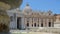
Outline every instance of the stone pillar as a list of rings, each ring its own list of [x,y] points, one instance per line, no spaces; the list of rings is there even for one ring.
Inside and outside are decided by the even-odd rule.
[[[38,19],[38,28],[39,26],[39,17]]]
[[[32,17],[32,26],[34,26],[33,19]]]
[[[38,18],[35,19],[37,19],[35,23],[36,23],[36,27],[38,27]]]
[[[15,29],[17,29],[17,15],[18,14],[14,13],[14,17]]]
[[[47,27],[47,19],[45,19],[45,27]]]
[[[25,29],[25,25],[24,18],[23,16],[21,20],[21,25],[22,29]]]
[[[52,28],[54,24],[53,23],[53,19],[51,19],[51,26]]]
[[[47,19],[47,26],[45,27],[49,27],[49,23],[48,25],[49,19]]]
[[[29,18],[28,22],[29,20],[28,24],[29,22],[29,28],[31,23],[30,22],[30,18]]]
[[[16,22],[15,20],[16,24],[16,30],[17,28],[17,13],[16,16]]]
[[[30,18],[30,24],[31,22],[30,26],[32,27],[32,18]]]
[[[34,18],[32,18],[33,20],[32,19],[33,23],[33,28],[34,26]]]
[[[27,28],[27,24],[25,16],[24,19],[25,28]]]
[[[45,19],[43,19],[43,25],[45,28]]]
[[[17,17],[14,18],[13,16],[13,20],[14,21],[10,22],[10,29],[17,29]]]
[[[41,18],[39,18],[39,27],[41,27]]]

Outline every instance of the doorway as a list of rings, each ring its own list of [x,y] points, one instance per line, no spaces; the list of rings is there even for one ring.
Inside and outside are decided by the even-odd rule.
[[[17,20],[17,29],[21,29],[21,17],[18,17]]]
[[[49,27],[51,27],[51,22],[49,22]]]
[[[41,27],[43,27],[43,23],[41,23]]]

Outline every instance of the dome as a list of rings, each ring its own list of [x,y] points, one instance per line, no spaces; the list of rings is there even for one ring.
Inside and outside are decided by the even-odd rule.
[[[31,8],[28,3],[27,5],[26,3],[26,5],[23,11],[25,12],[28,11],[28,12],[33,10]]]

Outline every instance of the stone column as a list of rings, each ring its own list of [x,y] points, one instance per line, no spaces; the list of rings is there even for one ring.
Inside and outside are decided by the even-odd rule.
[[[12,29],[17,29],[17,18],[16,13],[11,13],[9,14],[10,18],[10,20],[12,16],[12,21],[10,21],[9,28]]]
[[[37,19],[36,22],[36,27],[38,27],[38,18],[35,19]]]
[[[24,20],[25,28],[27,28],[27,24],[26,26],[27,22],[26,24],[26,18],[24,16]]]
[[[45,19],[43,19],[43,25],[45,28]]]
[[[15,12],[14,21],[15,25],[15,29],[17,29],[17,14]]]
[[[53,23],[53,19],[51,19],[51,26],[52,28],[54,24]]]
[[[39,17],[38,19],[38,28],[39,26]]]
[[[29,27],[31,27],[30,18],[29,19]]]
[[[45,19],[45,27],[47,27],[47,19]]]
[[[31,22],[30,26],[32,27],[32,18],[30,18],[30,24]]]
[[[29,18],[29,27],[31,27],[31,18]]]
[[[25,25],[24,18],[23,16],[21,20],[21,25],[22,29],[25,29]]]
[[[39,27],[41,27],[41,18],[39,18]]]
[[[33,28],[34,26],[34,17],[33,19]]]
[[[33,19],[32,17],[32,24],[34,27]]]
[[[45,27],[49,27],[49,23],[48,25],[49,19],[47,19],[47,26]]]

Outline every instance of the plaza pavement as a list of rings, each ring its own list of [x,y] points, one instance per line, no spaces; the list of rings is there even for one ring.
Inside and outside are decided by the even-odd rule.
[[[60,33],[55,33],[43,32],[33,32],[25,30],[10,30],[11,34],[58,34]]]

